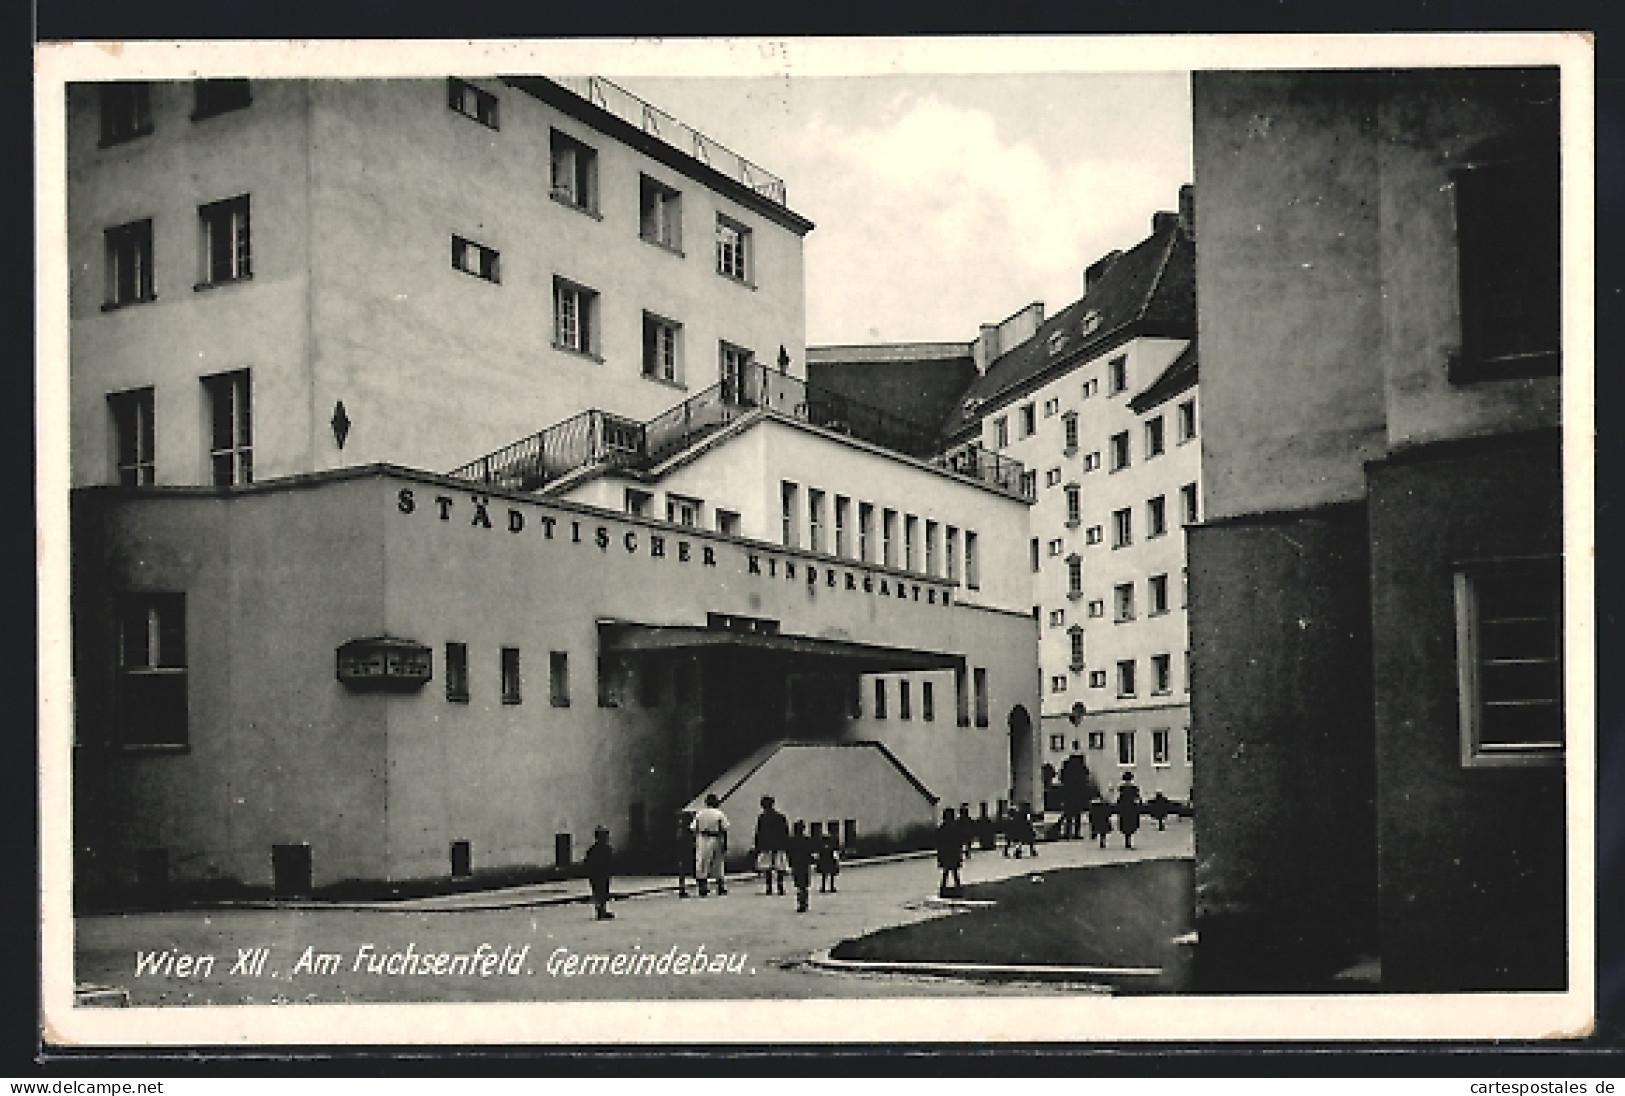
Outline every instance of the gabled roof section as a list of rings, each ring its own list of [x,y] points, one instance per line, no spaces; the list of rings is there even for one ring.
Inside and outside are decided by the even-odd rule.
[[[1195,337],[1195,245],[1173,217],[1164,226],[1113,262],[1084,296],[1043,323],[1033,337],[997,358],[971,387],[943,424],[943,433],[951,438],[965,434],[987,415],[1036,386],[1040,379],[1071,368],[1136,336]],[[963,406],[976,400],[981,404],[968,414]]]
[[[808,383],[826,392],[836,393],[904,420],[921,424],[925,430],[935,435],[939,424],[961,403],[963,394],[978,376],[970,343],[915,343],[856,346],[809,347],[806,354]]]
[[[1198,363],[1197,344],[1193,341],[1163,372],[1153,383],[1131,399],[1129,405],[1134,412],[1141,413],[1152,409],[1179,395],[1194,386],[1198,379]]]

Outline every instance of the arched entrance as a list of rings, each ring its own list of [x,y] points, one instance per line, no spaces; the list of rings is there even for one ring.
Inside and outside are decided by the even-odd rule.
[[[1036,753],[1032,720],[1024,706],[1016,705],[1009,713],[1008,719],[1011,803],[1016,804],[1027,802],[1040,807],[1039,798],[1034,785],[1036,762]]]

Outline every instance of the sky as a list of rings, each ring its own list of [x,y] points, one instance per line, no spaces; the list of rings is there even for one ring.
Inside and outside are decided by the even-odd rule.
[[[1127,249],[1148,235],[1153,212],[1176,208],[1179,185],[1191,181],[1190,82],[1187,73],[781,76],[730,79],[615,76],[608,78],[786,181],[790,208],[816,223],[804,243],[808,345],[894,341],[969,341],[981,323],[996,322],[1037,300],[1052,314],[1081,296],[1082,270],[1111,249]]]

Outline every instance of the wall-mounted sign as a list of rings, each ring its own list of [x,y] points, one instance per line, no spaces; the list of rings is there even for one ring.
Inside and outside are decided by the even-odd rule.
[[[350,640],[337,649],[337,680],[353,690],[412,691],[432,679],[432,660],[430,648],[414,641],[389,637]]]

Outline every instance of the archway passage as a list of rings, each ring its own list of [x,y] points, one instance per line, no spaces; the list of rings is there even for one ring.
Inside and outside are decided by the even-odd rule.
[[[1036,752],[1032,719],[1024,706],[1016,705],[1009,713],[1008,720],[1011,804],[1029,803],[1038,804],[1038,798],[1034,784]]]

